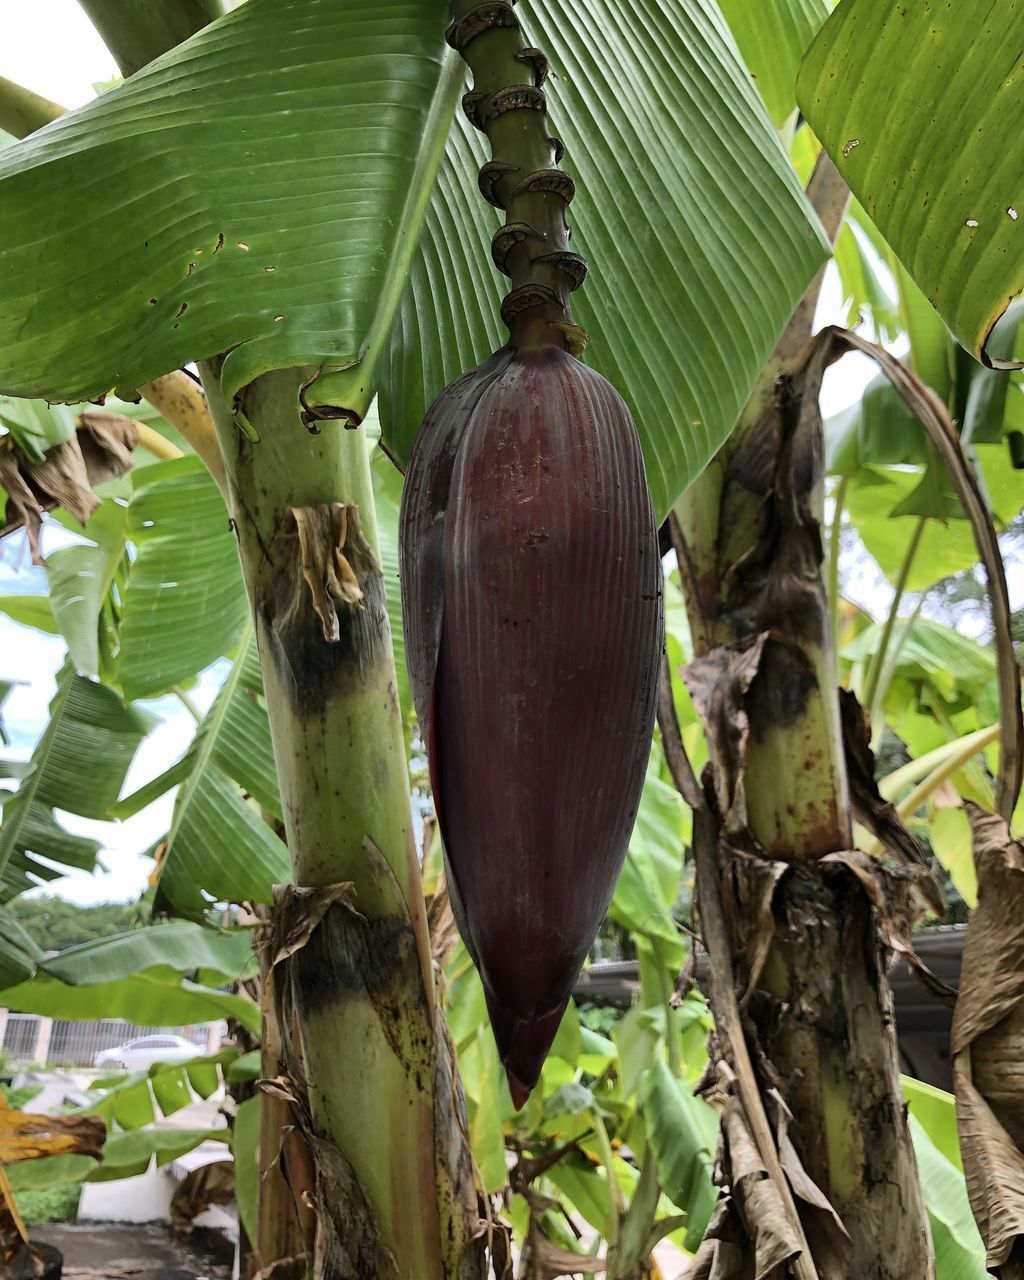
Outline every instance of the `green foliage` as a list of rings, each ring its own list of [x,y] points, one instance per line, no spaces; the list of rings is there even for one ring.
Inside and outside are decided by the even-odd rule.
[[[389,254],[394,251],[413,162],[436,85],[443,46],[444,9],[439,0],[415,6],[348,0],[254,0],[90,104],[2,156],[5,274],[10,286],[0,323],[4,390],[59,399],[95,398],[117,385],[128,399],[139,385],[197,357],[233,349],[224,372],[228,396],[268,369],[311,363],[342,363],[357,356],[374,321]],[[77,255],[90,270],[74,272],[60,252],[59,226],[45,215],[59,192],[79,192],[76,226]],[[168,172],[191,216],[178,218],[156,216]],[[49,253],[27,252],[40,233],[52,237]],[[259,164],[236,162],[239,138]],[[374,192],[374,216],[365,216],[364,192]],[[375,86],[369,104],[362,85]]]
[[[27,1109],[32,1100],[40,1094],[42,1086],[27,1085],[16,1088],[12,1086],[0,1084],[0,1092],[11,1109],[20,1110]]]
[[[755,84],[761,95],[776,126],[782,126],[796,109],[796,77],[804,51],[828,16],[829,8],[826,0],[721,0],[721,8]]]
[[[915,5],[894,5],[885,0],[848,0],[836,9],[807,54],[798,81],[798,99],[805,115],[881,233],[968,351],[982,359],[993,324],[1024,285],[1019,218],[1024,206],[1024,179],[1003,141],[1024,119],[1015,76],[1007,74],[1004,39],[1018,17],[1015,0],[944,5],[935,0]],[[908,187],[928,193],[925,199],[908,198]]]
[[[75,1183],[38,1190],[22,1190],[16,1193],[15,1201],[26,1227],[32,1228],[51,1223],[75,1222],[81,1195],[81,1187]]]
[[[159,906],[187,916],[199,916],[207,909],[209,899],[270,903],[273,886],[290,878],[286,847],[247,799],[248,795],[270,815],[280,816],[280,801],[257,654],[251,627],[246,623],[233,664],[211,708],[181,760],[136,793],[122,800],[113,810],[119,817],[136,813],[172,787],[179,786],[171,828],[163,844],[157,882]]]
[[[954,1097],[950,1094],[905,1077],[904,1093],[909,1109],[909,1122],[930,1221],[935,1251],[937,1280],[986,1280],[985,1249],[970,1209],[958,1146]]]

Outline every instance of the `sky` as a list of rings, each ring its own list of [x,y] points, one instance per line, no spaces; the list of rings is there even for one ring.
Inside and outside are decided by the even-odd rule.
[[[67,107],[79,106],[94,97],[93,85],[110,81],[116,74],[115,63],[75,0],[0,0],[0,73]],[[174,798],[170,794],[125,823],[97,823],[62,814],[67,829],[102,840],[102,871],[97,874],[72,873],[45,889],[80,903],[133,899],[144,890],[153,863],[140,855],[168,830]],[[13,744],[4,754],[27,758],[47,719],[47,707],[64,653],[63,641],[19,626],[0,615],[0,678],[22,681],[5,704],[4,719]],[[143,744],[126,781],[126,795],[179,759],[190,740],[195,725],[190,715],[175,698],[141,704],[160,718],[160,726]],[[823,392],[823,409],[828,416],[855,402],[876,371],[867,357],[855,353],[829,370]],[[23,537],[13,537],[0,545],[0,594],[45,591],[44,571],[32,566]],[[878,611],[886,607],[888,589],[872,565],[855,565],[849,588],[853,596]],[[819,309],[818,325],[845,322],[837,276],[829,269]],[[221,675],[217,668],[205,673],[192,697],[204,712],[214,697]],[[71,536],[51,522],[47,527],[45,548],[52,551]]]

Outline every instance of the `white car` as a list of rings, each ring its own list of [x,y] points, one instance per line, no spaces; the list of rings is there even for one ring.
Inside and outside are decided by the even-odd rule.
[[[94,1061],[96,1068],[108,1070],[137,1070],[146,1068],[155,1063],[179,1063],[202,1055],[204,1050],[182,1036],[165,1034],[155,1034],[135,1038],[119,1046],[103,1050],[96,1054]]]

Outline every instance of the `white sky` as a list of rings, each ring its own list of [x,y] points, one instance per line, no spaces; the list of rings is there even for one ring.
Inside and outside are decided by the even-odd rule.
[[[93,97],[93,84],[110,81],[116,74],[116,65],[75,0],[0,0],[0,73],[67,107],[79,106]],[[68,815],[62,818],[68,829],[95,837],[106,844],[101,860],[107,870],[94,876],[74,872],[45,889],[81,903],[135,898],[145,888],[152,863],[139,855],[168,830],[173,799],[167,796],[131,820],[120,824],[91,822]],[[4,720],[13,740],[11,753],[26,757],[47,720],[47,706],[54,689],[54,677],[64,655],[63,641],[17,626],[0,615],[0,677],[24,681],[5,703]],[[163,722],[144,744],[128,778],[126,794],[164,770],[180,756],[191,737],[194,722],[174,698],[146,704]],[[852,354],[828,371],[823,396],[823,408],[828,416],[855,402],[875,371],[867,357]],[[22,593],[46,589],[42,571],[31,566],[22,538],[7,539],[0,556],[0,593]],[[844,323],[838,278],[830,271],[819,310],[819,324]],[[858,598],[875,596],[884,607],[886,588],[869,568]],[[216,674],[207,673],[193,697],[205,710],[219,684]],[[48,526],[49,550],[55,549],[63,532]]]
[[[81,105],[94,97],[93,84],[110,81],[117,73],[116,64],[76,0],[0,0],[0,74],[68,108]]]

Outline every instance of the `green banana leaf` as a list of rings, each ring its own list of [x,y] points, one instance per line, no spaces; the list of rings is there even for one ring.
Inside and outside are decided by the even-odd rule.
[[[0,987],[9,987],[30,978],[35,971],[37,964],[43,957],[43,952],[23,926],[0,909]]]
[[[989,1273],[985,1265],[986,1252],[971,1211],[958,1148],[954,1099],[952,1095],[907,1077],[903,1077],[903,1092],[909,1108],[909,1125],[932,1231],[936,1268],[936,1280],[988,1280]]]
[[[689,815],[677,791],[660,779],[653,768],[645,779],[636,825],[632,834],[626,859],[609,908],[609,918],[640,934],[666,943],[681,965],[683,953],[682,938],[670,914],[679,890]],[[652,763],[656,766],[659,753],[655,747]]]
[[[103,819],[117,798],[137,748],[154,723],[153,718],[134,707],[126,706],[114,691],[75,674],[67,663],[58,675],[56,692],[50,706],[50,720],[32,755],[30,767],[17,791],[5,794],[0,832],[0,901],[6,901],[42,881],[56,879],[62,872],[40,860],[91,870],[100,847],[96,841],[69,834],[54,818],[53,808],[88,818]]]
[[[236,1200],[240,1219],[250,1240],[258,1239],[258,1206],[261,1175],[259,1158],[260,1098],[255,1096],[245,1100],[239,1105],[234,1123],[232,1144],[235,1167],[235,1180]]]
[[[1012,37],[1022,21],[1019,0],[920,0],[913,4],[894,4],[889,0],[845,0],[835,10],[806,55],[796,86],[801,109],[871,218],[912,277],[963,346],[982,362],[1000,363],[986,348],[995,324],[1024,285],[1024,175],[1016,148],[1009,144],[1024,124],[1024,99],[1019,91],[1018,46]]]
[[[796,109],[796,78],[803,55],[829,14],[827,0],[719,0],[721,9],[728,23],[751,76],[776,126],[782,126]]]
[[[977,564],[977,550],[973,532],[940,466],[915,468],[870,466],[861,469],[847,491],[847,509],[865,547],[891,582],[899,576],[916,523],[921,516],[929,517],[905,586],[913,593],[927,588],[940,579]],[[1014,519],[1024,506],[1024,487],[1005,443],[975,446],[972,453],[998,530]]]
[[[496,346],[497,284],[486,252],[493,220],[475,190],[476,155],[455,130],[421,245],[416,247],[463,77],[441,50],[446,7],[438,0],[414,7],[391,0],[251,0],[119,86],[0,155],[0,267],[9,286],[0,327],[0,386],[14,394],[74,400],[136,385],[190,360],[229,350],[222,377],[229,396],[268,368],[310,363],[325,372],[308,397],[362,415],[383,380],[385,442],[404,459],[426,404],[447,380]],[[567,143],[580,194],[574,213],[579,243],[594,265],[578,314],[593,336],[592,360],[622,388],[639,421],[657,510],[663,513],[729,431],[760,367],[825,250],[816,224],[717,9],[707,0],[637,0],[626,10],[608,0],[537,0],[528,16],[530,35],[553,56],[552,118]],[[59,215],[74,190],[75,226]],[[626,108],[613,127],[607,104],[615,99]]]
[[[133,472],[126,536],[136,550],[127,576],[120,622],[120,653],[116,675],[128,699],[157,695],[190,678],[236,646],[249,617],[235,545],[222,496],[202,464],[193,456],[143,467]]]
[[[280,819],[281,808],[256,647],[250,624],[246,623],[239,651],[213,705],[181,760],[113,808],[113,815],[124,818],[141,810],[174,786],[179,786],[171,826],[159,855],[158,884],[162,900],[183,915],[201,915],[211,900],[271,902],[273,886],[290,879],[290,864],[286,847],[246,797]]]
[[[686,1248],[692,1252],[699,1244],[718,1198],[718,1191],[712,1180],[713,1154],[717,1137],[718,1117],[708,1104],[693,1095],[692,1086],[673,1076],[663,1059],[658,1058],[648,1069],[640,1086],[640,1105],[644,1116],[648,1143],[656,1161],[662,1185],[670,1200],[687,1215]]]
[[[246,932],[222,933],[184,922],[153,926],[74,947],[47,959],[38,959],[32,976],[0,991],[0,1005],[16,1011],[72,1020],[121,1018],[142,1026],[182,1025],[231,1017],[255,1032],[259,1029],[259,1012],[250,1001],[218,989],[213,983],[231,983],[243,976],[251,962],[250,940]],[[191,981],[186,974],[197,974],[201,981]]]
[[[128,399],[141,384],[190,360],[231,350],[223,375],[230,395],[262,371],[281,366],[356,361],[381,303],[388,260],[399,242],[409,180],[439,77],[446,9],[441,0],[411,6],[395,0],[251,0],[120,85],[0,155],[0,237],[6,293],[0,324],[0,385],[13,394],[91,400],[117,386]],[[75,218],[65,216],[71,191]]]
[[[154,1128],[112,1133],[104,1144],[102,1162],[83,1156],[60,1156],[20,1162],[11,1165],[5,1170],[15,1191],[36,1191],[68,1183],[113,1181],[145,1173],[155,1155],[159,1167],[168,1164],[208,1140],[228,1142],[231,1136],[226,1128],[197,1130]]]
[[[104,1076],[90,1085],[90,1092],[96,1092],[96,1100],[81,1109],[83,1113],[100,1115],[110,1128],[137,1129],[175,1114],[185,1107],[211,1097],[226,1078],[227,1069],[238,1056],[238,1049],[230,1048],[209,1056],[197,1048],[195,1058],[183,1063],[154,1063],[146,1069],[113,1076]]]

